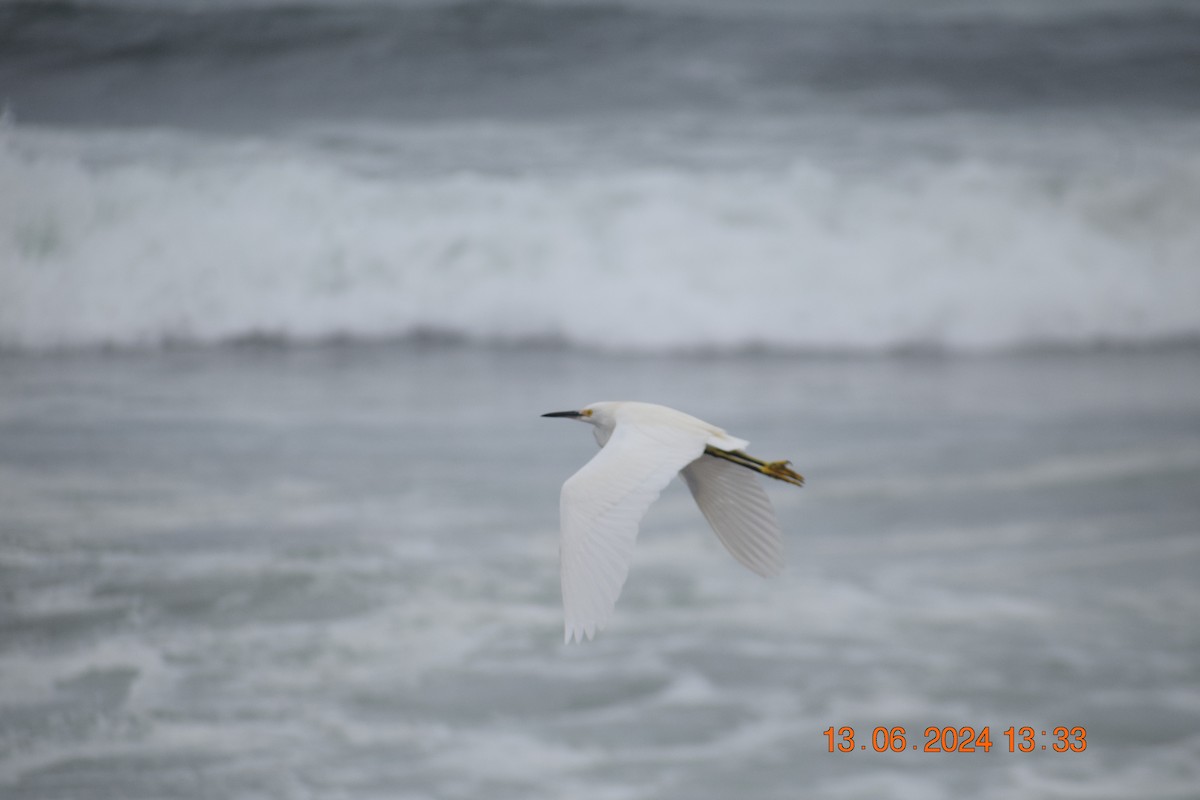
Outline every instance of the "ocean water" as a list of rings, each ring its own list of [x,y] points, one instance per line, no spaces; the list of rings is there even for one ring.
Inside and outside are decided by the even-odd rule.
[[[0,1],[0,797],[33,800],[200,798],[630,798],[1200,798],[1200,150],[1200,3],[1189,0],[818,0],[562,2]],[[789,571],[764,582],[727,556],[680,485],[667,491],[646,517],[633,570],[611,627],[586,645],[563,646],[557,558],[557,489],[596,449],[586,428],[537,416],[607,398],[666,402],[727,428],[764,457],[793,459],[807,487],[769,486],[787,541]],[[989,729],[990,752],[923,752],[927,727]],[[903,726],[902,752],[874,752],[872,732]],[[856,750],[829,753],[828,728],[854,727]],[[1009,727],[1034,729],[1034,751],[1008,753]],[[1057,726],[1080,729],[1074,753],[1053,750]]]
[[[937,3],[754,3],[737,12],[701,4],[646,1],[629,4],[472,2],[322,3],[11,2],[0,4],[0,289],[0,346],[18,350],[267,340],[307,342],[447,337],[486,343],[558,342],[611,351],[1003,349],[1196,340],[1200,324],[1200,2]]]
[[[1187,351],[958,357],[626,356],[546,350],[397,345],[182,350],[151,353],[3,357],[0,366],[0,791],[14,798],[712,798],[1195,797],[1200,780],[1200,355]],[[809,485],[768,487],[785,533],[789,570],[767,582],[726,555],[678,481],[647,514],[633,568],[611,626],[589,644],[564,646],[557,566],[557,487],[596,450],[588,428],[537,414],[608,396],[650,398],[694,410],[752,441],[752,453],[794,459]],[[827,727],[854,726],[861,747],[877,726],[905,726],[909,743],[924,746],[926,727],[990,727],[990,752],[828,753]],[[1085,727],[1084,752],[1007,752],[1007,727],[1043,729]]]

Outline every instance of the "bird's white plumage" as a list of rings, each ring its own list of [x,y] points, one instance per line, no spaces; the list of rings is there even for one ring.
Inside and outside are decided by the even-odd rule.
[[[777,576],[784,567],[784,553],[781,533],[769,499],[754,473],[729,462],[713,457],[701,457],[682,469],[682,475],[699,507],[722,543],[731,555],[750,570],[765,577]]]
[[[618,425],[598,454],[563,484],[560,502],[561,526],[561,577],[565,616],[565,640],[590,638],[607,624],[629,571],[640,521],[652,503],[680,470],[703,453],[707,437],[702,431],[672,429],[660,426],[643,427],[627,422]]]
[[[697,418],[664,406],[630,401],[590,404],[580,417],[593,424],[601,451],[563,484],[560,502],[561,524],[561,577],[565,616],[565,641],[589,639],[608,622],[629,571],[640,521],[652,503],[675,475],[681,472],[698,505],[726,548],[739,562],[762,576],[778,575],[784,563],[782,539],[769,499],[751,471],[704,453],[707,445],[727,452],[744,448],[748,444]]]

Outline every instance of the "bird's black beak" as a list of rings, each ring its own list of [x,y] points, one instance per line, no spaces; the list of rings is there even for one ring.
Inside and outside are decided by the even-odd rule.
[[[580,411],[560,411],[558,412],[551,412],[540,415],[543,417],[551,417],[572,418],[576,419],[583,416]]]

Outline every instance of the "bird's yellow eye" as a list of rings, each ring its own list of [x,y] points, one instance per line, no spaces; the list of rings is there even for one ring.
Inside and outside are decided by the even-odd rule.
[[[580,412],[581,417],[591,417],[594,412],[590,409],[585,409]]]

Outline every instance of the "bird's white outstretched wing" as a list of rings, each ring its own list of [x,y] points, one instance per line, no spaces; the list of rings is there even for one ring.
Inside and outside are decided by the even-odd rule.
[[[628,573],[640,521],[651,504],[671,480],[682,468],[702,455],[709,433],[658,426],[640,427],[628,420],[617,425],[610,439],[597,455],[563,484],[560,502],[561,526],[561,577],[565,616],[565,641],[591,639],[609,620]]]
[[[755,473],[734,463],[712,456],[703,456],[682,469],[682,474],[696,502],[726,549],[742,564],[754,572],[765,577],[773,577],[782,571],[785,559],[781,533],[773,508]]]

